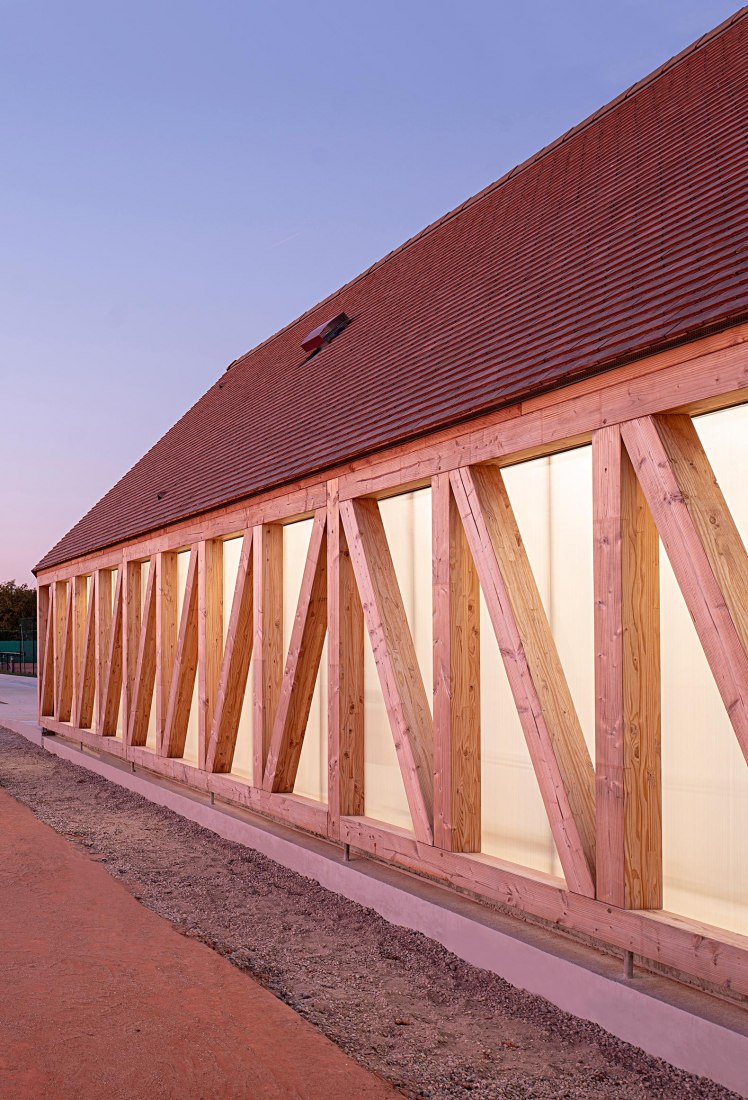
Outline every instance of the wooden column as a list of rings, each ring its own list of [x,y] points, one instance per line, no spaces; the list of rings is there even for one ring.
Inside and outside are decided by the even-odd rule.
[[[37,615],[37,665],[39,689],[39,719],[44,715],[51,716],[54,711],[54,641],[53,624],[54,626],[52,586],[44,585],[38,588]]]
[[[156,667],[156,639],[157,593],[156,560],[152,557],[149,564],[147,584],[141,612],[141,626],[137,654],[136,668],[131,697],[129,719],[127,730],[127,744],[142,747],[146,745],[155,685]]]
[[[341,502],[340,510],[366,622],[396,749],[416,838],[424,844],[433,844],[433,721],[377,501],[373,499],[358,499]]]
[[[72,705],[72,646],[70,639],[72,624],[72,582],[57,581],[54,587],[54,618],[55,622],[54,639],[55,701],[55,717],[60,721],[66,722],[70,720]]]
[[[744,755],[748,762],[748,555],[690,417],[684,414],[637,418],[622,425],[623,440],[630,455],[716,683]]]
[[[102,734],[105,699],[105,688],[111,640],[112,614],[112,586],[113,572],[108,569],[99,569],[96,573],[95,606],[95,665],[96,687],[96,708],[97,712],[96,731]]]
[[[551,631],[500,470],[488,465],[463,468],[449,475],[484,594],[560,860],[570,890],[593,898],[595,890],[595,781],[594,770]]]
[[[162,749],[167,712],[176,652],[178,627],[178,561],[176,552],[161,552],[156,557],[156,684],[155,688],[156,718],[156,736],[157,752],[161,753]]]
[[[122,679],[123,683],[122,700],[122,723],[125,739],[129,730],[137,670],[138,649],[140,640],[141,624],[141,563],[137,561],[124,561],[122,568],[123,575],[122,596]]]
[[[448,474],[439,474],[432,481],[433,639],[434,665],[434,843],[438,847],[457,852],[479,852],[481,844],[480,705],[480,612],[478,576],[451,488]]]
[[[253,569],[252,530],[244,534],[227,631],[217,697],[205,769],[215,773],[227,773],[231,771],[239,728],[254,640],[253,605]]]
[[[200,541],[198,548],[198,765],[205,770],[208,745],[217,699],[223,651],[223,541],[214,539]]]
[[[597,898],[618,907],[655,909],[662,907],[662,822],[660,706],[659,546],[657,530],[623,443],[618,425],[600,429],[593,437],[596,747]]]
[[[274,721],[270,746],[266,757],[263,788],[270,793],[289,793],[293,791],[326,633],[327,619],[327,564],[326,509],[321,509],[315,514],[312,530]]]
[[[71,580],[72,592],[72,619],[71,630],[72,652],[72,706],[71,721],[74,726],[79,726],[79,698],[84,670],[84,656],[88,603],[88,589],[86,576],[76,576]]]
[[[340,838],[340,817],[364,815],[364,618],[346,537],[340,519],[338,497],[338,479],[328,482],[327,526],[328,580],[328,820],[330,836]]]
[[[284,667],[283,622],[283,532],[280,524],[257,525],[253,531],[254,565],[254,657],[253,786],[262,787],[265,765],[272,737],[273,723],[279,699]]]

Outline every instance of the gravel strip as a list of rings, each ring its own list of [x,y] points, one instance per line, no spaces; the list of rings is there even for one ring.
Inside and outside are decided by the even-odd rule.
[[[226,840],[0,728],[0,786],[31,808],[35,815],[99,861],[146,906],[171,922],[180,933],[201,940],[260,982],[328,1036],[359,1063],[393,1083],[406,1097],[441,1100],[470,1097],[488,1100],[611,1100],[638,1100],[653,1097],[726,1099],[736,1095],[716,1085],[678,1070],[609,1035],[599,1027],[566,1014],[539,997],[519,991],[498,977],[470,966],[420,934],[394,927],[373,912],[334,894],[245,847]]]

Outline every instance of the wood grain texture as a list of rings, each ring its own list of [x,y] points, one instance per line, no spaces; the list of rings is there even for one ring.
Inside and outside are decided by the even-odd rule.
[[[75,700],[76,725],[81,728],[91,729],[94,722],[94,708],[96,685],[96,667],[95,663],[96,647],[96,591],[97,577],[95,573],[90,577],[90,592],[87,584],[84,593],[87,605],[83,639],[83,648],[78,675]]]
[[[207,756],[206,767],[208,772],[227,773],[231,771],[246,688],[254,638],[253,605],[253,538],[251,529],[244,534],[238,567],[219,681],[216,704]]]
[[[198,548],[193,546],[190,555],[180,619],[174,668],[172,676],[163,738],[160,750],[164,757],[176,758],[183,757],[186,739],[198,662]]]
[[[122,596],[122,648],[123,658],[122,722],[124,734],[128,736],[131,720],[132,706],[136,681],[138,654],[141,631],[141,561],[124,561],[122,568],[123,579]]]
[[[432,484],[433,633],[434,656],[434,843],[448,851],[477,852],[481,849],[480,624],[479,581],[447,474],[434,477]]]
[[[690,417],[683,415],[639,418],[622,426],[623,439],[639,479],[718,688],[745,757],[748,763],[748,566],[748,556]]]
[[[56,658],[59,649],[59,659],[57,663],[57,690],[55,716],[59,721],[70,722],[72,714],[73,688],[73,603],[74,579],[60,587],[65,591],[57,591],[55,597],[55,605],[57,629],[56,648]]]
[[[105,692],[105,683],[108,665],[112,622],[113,572],[109,569],[96,569],[95,574],[95,652],[96,732],[101,733],[103,721]]]
[[[340,510],[387,712],[392,731],[414,829],[417,838],[426,843],[433,843],[433,723],[413,642],[378,506],[374,499],[341,502]]]
[[[157,751],[161,751],[166,723],[167,711],[176,654],[179,612],[178,603],[178,558],[176,552],[166,551],[156,555],[156,673],[155,694]]]
[[[156,637],[157,593],[156,560],[152,557],[149,568],[146,589],[141,612],[141,628],[137,652],[136,669],[132,687],[131,701],[126,739],[128,745],[141,746],[146,745],[151,710],[153,703],[156,669]]]
[[[72,694],[71,721],[73,725],[77,726],[81,725],[78,712],[80,690],[83,678],[83,661],[85,644],[88,601],[87,580],[86,576],[76,576],[71,580],[72,606],[71,640],[72,648]]]
[[[53,586],[43,585],[38,588],[37,633],[39,641],[39,717],[54,714],[55,687],[54,682],[54,631]]]
[[[569,887],[579,894],[594,896],[595,796],[594,771],[552,634],[500,471],[494,466],[477,466],[453,473],[450,478],[508,677],[557,850]]]
[[[253,704],[254,709],[253,728],[253,774],[256,786],[262,786],[266,760],[272,737],[273,725],[277,709],[283,675],[284,638],[283,633],[283,528],[276,524],[262,524],[253,529],[254,563],[254,625]]]
[[[274,793],[289,793],[293,791],[327,628],[327,562],[326,509],[315,514],[289,646],[262,783],[263,790]]]
[[[202,540],[198,545],[198,763],[204,768],[217,699],[223,651],[223,544],[221,540]]]
[[[124,572],[121,568],[117,573],[113,602],[110,613],[111,617],[106,665],[102,681],[101,704],[101,735],[109,737],[116,737],[118,720],[121,704],[123,680],[123,608]]]
[[[364,814],[364,617],[344,529],[340,520],[336,481],[329,486],[327,510],[328,588],[328,807],[330,836],[339,837],[340,816]]]
[[[619,426],[603,428],[593,436],[593,496],[595,620],[597,898],[621,907],[655,909],[662,907],[662,818],[660,700],[659,546],[657,530],[622,441]]]

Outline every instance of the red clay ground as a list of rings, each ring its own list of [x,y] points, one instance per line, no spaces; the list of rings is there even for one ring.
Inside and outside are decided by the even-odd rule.
[[[15,1100],[121,1098],[242,1098],[282,1100],[388,1100],[395,1095],[391,1088],[346,1057],[342,1051],[275,997],[199,942],[181,936],[165,921],[141,905],[97,863],[85,856],[8,795],[0,791],[0,970],[2,977],[0,1008],[0,1096]]]

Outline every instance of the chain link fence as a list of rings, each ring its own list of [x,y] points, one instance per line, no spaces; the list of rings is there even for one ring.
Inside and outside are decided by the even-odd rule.
[[[0,674],[7,674],[37,676],[37,639],[36,620],[32,618],[19,619],[17,630],[0,631]]]

